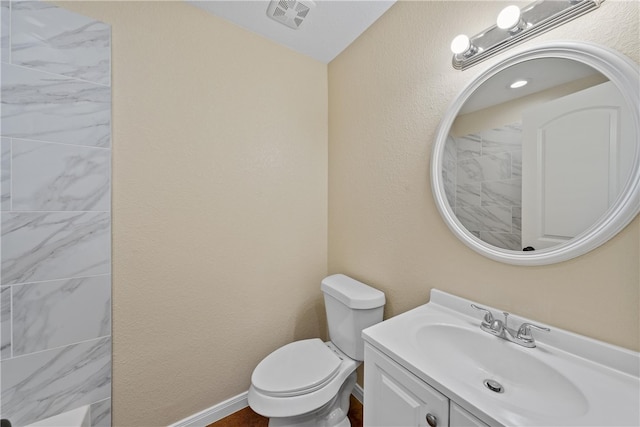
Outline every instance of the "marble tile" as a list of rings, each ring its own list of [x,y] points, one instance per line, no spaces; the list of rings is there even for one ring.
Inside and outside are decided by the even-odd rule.
[[[444,161],[450,161],[457,162],[457,148],[456,141],[450,134],[446,140],[444,148],[443,157]]]
[[[457,152],[457,160],[468,159],[478,157],[482,154],[482,140],[480,134],[472,134],[461,137],[455,137]]]
[[[111,131],[111,103],[109,87],[2,63],[1,86],[2,106],[2,135],[9,137],[99,147],[109,147]]]
[[[461,184],[457,186],[456,190],[456,206],[470,205],[473,206],[481,206],[481,183],[470,183],[468,184]]]
[[[110,397],[111,379],[111,343],[110,336],[69,346],[31,354],[2,361],[0,367],[2,371],[1,385],[3,418],[9,418],[15,426],[28,424],[66,411]]]
[[[481,185],[481,202],[482,206],[496,205],[509,206],[521,206],[522,190],[522,184],[521,179],[509,179],[511,180],[483,182]]]
[[[509,207],[497,206],[490,206],[486,207],[476,206],[458,206],[455,211],[458,219],[469,231],[488,231],[506,233],[511,233],[512,228],[511,224],[512,218],[511,210]]]
[[[514,207],[516,206],[512,207],[512,233],[521,235],[522,231],[522,222],[521,207]]]
[[[443,185],[446,197],[450,206],[453,207],[455,206],[456,185],[456,166],[454,162],[444,162],[442,173]]]
[[[6,0],[2,0],[0,3],[0,60],[3,62],[10,62],[10,1]]]
[[[510,153],[502,153],[495,155],[484,155],[477,158],[458,161],[457,174],[457,179],[458,185],[472,182],[487,181],[503,180],[511,178],[511,157]]]
[[[480,239],[492,245],[500,248],[505,249],[516,251],[522,251],[520,236],[515,234],[505,233],[484,232],[480,232]]]
[[[106,399],[99,402],[92,404],[90,408],[91,422],[91,427],[111,427],[111,399]]]
[[[11,138],[0,138],[0,210],[5,211],[11,209],[11,149]]]
[[[12,289],[9,285],[4,287],[0,287],[0,360],[10,358],[11,356],[11,295]]]
[[[110,85],[110,26],[106,24],[41,1],[22,1],[13,4],[11,34],[11,45],[12,63],[31,68],[106,85]]]
[[[54,211],[108,211],[110,207],[110,151],[106,149],[13,139],[12,150],[12,201],[13,211],[35,211],[39,210]]]
[[[521,150],[522,144],[522,125],[519,123],[514,123],[502,127],[483,131],[481,132],[482,144],[482,155],[495,154],[512,151]]]
[[[30,212],[6,213],[2,214],[2,238],[1,242],[2,258],[2,284],[12,284],[106,274],[110,273],[110,213],[80,212],[67,213],[63,212],[35,213]]]
[[[511,167],[511,178],[522,178],[522,152],[523,151],[519,150],[511,152],[511,160],[512,158]]]
[[[454,181],[449,177],[452,175],[443,172],[443,183],[445,194],[445,196],[450,207],[454,208],[456,205],[456,187]]]
[[[95,276],[97,277],[79,278],[48,282],[17,285],[13,287],[13,357],[58,347],[109,335],[111,328],[110,304],[111,296],[110,276]]]

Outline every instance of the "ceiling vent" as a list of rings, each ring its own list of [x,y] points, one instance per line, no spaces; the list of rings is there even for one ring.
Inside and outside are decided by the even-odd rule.
[[[298,29],[308,16],[311,9],[315,7],[314,1],[310,0],[271,0],[267,10],[267,16],[293,29]]]

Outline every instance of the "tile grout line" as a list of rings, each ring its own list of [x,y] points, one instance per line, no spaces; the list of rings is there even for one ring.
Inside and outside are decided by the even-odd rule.
[[[12,357],[8,359],[2,361],[15,360],[46,352],[51,351],[63,349],[69,347],[87,343],[94,341],[104,340],[111,337],[111,333],[93,338],[83,340],[50,348],[45,349],[32,352],[15,356],[12,348]]]
[[[74,81],[91,84],[105,88],[111,88],[111,86],[101,83],[94,82],[89,80],[69,76],[48,71],[19,64],[12,63],[11,47],[9,51],[10,55],[8,65],[26,70],[43,73],[52,76],[58,77],[62,79],[72,80]],[[11,36],[10,39],[11,42]]]
[[[9,334],[9,346],[10,358],[12,358],[13,337],[12,310],[12,288],[10,285],[9,290],[9,299],[10,309],[9,322],[10,327]],[[11,22],[12,18],[11,15],[12,5],[9,0],[8,10],[9,16],[8,49],[8,59],[11,63]],[[2,383],[1,379],[2,375],[2,367],[4,359],[0,353],[0,415],[2,412]],[[1,267],[2,253],[2,233],[1,220],[0,222],[0,285],[2,282],[2,271]],[[11,138],[8,139],[9,147],[9,157],[11,161]],[[2,116],[0,106],[0,136],[2,133],[1,118]],[[2,337],[2,329],[4,329],[1,324],[1,319],[0,322],[0,337]],[[1,157],[0,160],[0,175],[2,171]],[[0,204],[0,211],[2,210],[2,206]],[[1,338],[0,339],[0,347],[2,343]],[[0,186],[0,196],[2,189]],[[0,313],[0,320],[2,316],[2,313]],[[2,67],[0,63],[0,70]],[[1,70],[0,75],[1,77]]]
[[[14,343],[13,334],[14,336],[13,325],[13,318],[14,314],[13,309],[13,286],[9,286],[10,308],[9,307],[10,314],[9,318],[10,330],[10,341],[9,352],[10,354],[9,359],[13,358]],[[1,389],[0,392],[1,394]]]
[[[11,212],[13,211],[13,187],[14,183],[13,174],[13,138],[9,138],[9,192],[8,196],[9,200],[9,207],[8,211]]]
[[[9,64],[11,64],[12,60],[12,30],[13,14],[12,16],[13,8],[13,2],[9,0],[9,30],[8,51],[9,49],[8,56]]]
[[[70,280],[79,279],[83,279],[101,277],[106,277],[111,276],[111,273],[103,273],[99,274],[84,276],[77,276],[67,277],[55,279],[50,279],[38,281],[24,282],[8,284],[3,286],[16,286],[36,284],[41,284],[51,282]]]
[[[111,141],[109,147],[103,147],[88,145],[59,142],[47,140],[36,139],[11,136],[12,137],[5,136],[5,138],[9,138],[20,141],[30,142],[34,142],[48,144],[54,144],[75,147],[91,149],[97,149],[111,151]]]
[[[112,213],[108,210],[94,210],[96,211],[88,210],[31,210],[11,210],[9,211],[4,211],[4,213],[14,213],[19,214],[30,213],[34,214],[51,213],[71,213],[75,214],[82,213]]]

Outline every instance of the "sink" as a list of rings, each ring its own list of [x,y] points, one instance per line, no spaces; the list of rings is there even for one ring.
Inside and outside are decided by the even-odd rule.
[[[418,378],[487,424],[493,426],[639,426],[640,420],[640,353],[618,347],[551,326],[550,333],[533,333],[537,346],[533,348],[526,348],[483,331],[480,327],[482,316],[471,307],[472,301],[432,289],[430,302],[364,330],[363,337],[366,343],[377,349]],[[509,318],[509,325],[514,329],[524,322],[541,323],[512,314]],[[500,309],[488,307],[494,313],[502,313]]]
[[[588,409],[588,403],[585,396],[574,383],[556,369],[532,355],[535,350],[522,348],[482,331],[448,324],[430,324],[421,327],[415,331],[415,341],[425,358],[440,369],[450,372],[459,387],[470,388],[476,393],[482,393],[493,398],[502,405],[508,406],[519,412],[538,412],[546,416],[573,417],[585,414]],[[497,392],[495,386],[485,386],[485,379],[502,386],[501,390]]]

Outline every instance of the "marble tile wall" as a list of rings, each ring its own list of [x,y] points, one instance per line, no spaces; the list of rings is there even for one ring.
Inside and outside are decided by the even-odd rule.
[[[15,426],[21,426],[91,403],[92,425],[107,426],[111,425],[111,131],[110,26],[44,2],[1,0],[0,5],[1,64],[0,86],[0,414]]]
[[[456,203],[455,199],[456,197],[456,184],[457,162],[457,157],[456,142],[452,136],[449,136],[445,144],[445,149],[443,159],[443,183],[446,197],[450,206],[455,209]]]
[[[448,185],[445,178],[445,187],[450,205],[455,208],[456,215],[462,224],[477,237],[495,246],[516,251],[521,251],[521,219],[522,129],[520,123],[514,123],[503,127],[487,130],[461,137],[451,137],[447,145],[455,148],[455,154],[445,154],[445,159],[450,158],[455,164],[455,168],[449,165],[444,168],[445,174],[453,176],[455,169],[455,179],[449,178],[452,183]]]

